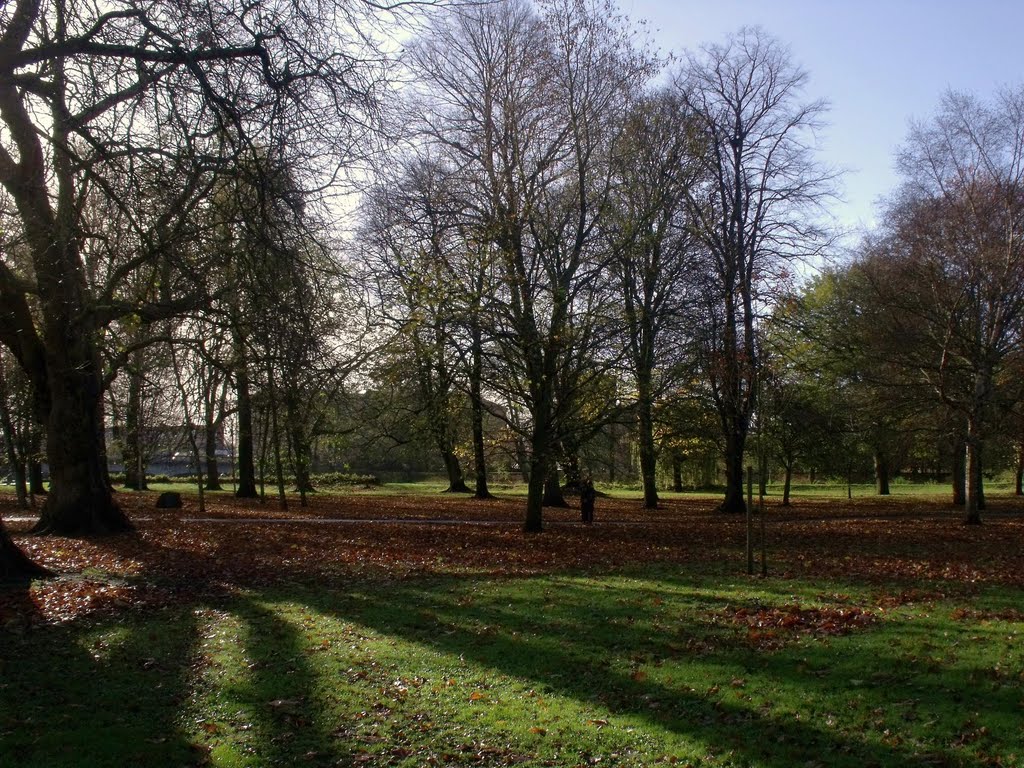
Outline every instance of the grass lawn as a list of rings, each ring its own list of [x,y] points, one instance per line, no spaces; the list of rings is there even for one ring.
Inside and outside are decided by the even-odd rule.
[[[327,493],[345,495],[396,496],[442,494],[448,483],[440,478],[427,481],[409,482],[390,482],[371,487],[359,486],[333,488],[327,489]],[[891,484],[889,500],[915,499],[946,500],[952,494],[948,483],[895,481]],[[844,482],[822,481],[813,483],[793,483],[790,496],[795,500],[806,499],[846,499],[848,490]],[[527,492],[526,484],[514,481],[496,481],[491,483],[491,491],[505,497],[525,497]],[[640,487],[624,486],[602,487],[599,483],[597,489],[610,498],[632,500],[644,498]],[[688,499],[721,500],[721,491],[688,491],[680,493],[662,490],[658,494],[665,499]],[[177,491],[190,495],[198,493],[195,484],[180,482],[159,483],[151,482],[148,490],[152,492]],[[989,480],[984,486],[988,497],[1007,497],[1013,494],[1013,482]],[[874,483],[853,483],[849,490],[853,499],[878,499]],[[782,483],[770,483],[767,487],[766,499],[779,501],[783,495]],[[214,497],[233,495],[233,489],[230,480],[226,480],[222,491],[205,492]],[[268,499],[275,500],[278,492],[275,485],[269,483],[265,490]],[[287,497],[297,499],[298,495],[289,487]],[[12,486],[0,486],[13,493]],[[127,494],[135,493],[129,490],[122,490]]]
[[[742,576],[730,548],[737,529],[699,507],[668,509],[646,529],[628,508],[607,501],[593,530],[565,521],[537,538],[516,529],[442,526],[443,539],[419,525],[279,525],[192,523],[185,517],[147,520],[132,538],[81,542],[15,536],[37,559],[67,571],[61,581],[0,589],[0,766],[594,766],[1024,766],[1024,588],[1015,573],[1024,527],[1011,509],[978,532],[954,526],[941,508],[902,521],[821,523],[818,516],[778,524],[770,578]],[[360,507],[313,511],[330,516],[370,514],[384,497]],[[689,538],[705,539],[721,530],[725,548],[690,548]],[[386,512],[403,515],[425,503],[420,496]],[[467,502],[445,502],[437,516],[449,518]],[[515,514],[521,502],[514,500],[489,514]],[[962,559],[978,570],[947,570]],[[38,615],[18,614],[18,600]]]

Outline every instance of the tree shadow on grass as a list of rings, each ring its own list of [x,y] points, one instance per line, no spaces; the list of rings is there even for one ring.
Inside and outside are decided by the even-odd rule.
[[[355,747],[331,733],[334,725],[324,717],[327,681],[320,678],[308,661],[309,645],[291,599],[283,606],[258,599],[258,592],[240,591],[224,581],[224,566],[213,556],[175,547],[172,541],[150,544],[134,538],[108,537],[97,542],[114,552],[123,550],[145,565],[151,555],[164,565],[152,572],[145,570],[130,581],[157,587],[171,602],[161,608],[146,607],[116,615],[88,615],[60,625],[40,625],[19,633],[0,634],[0,767],[96,766],[237,764],[330,766],[350,764]],[[26,585],[21,588],[22,616],[34,605]],[[279,578],[301,578],[301,566],[281,570]],[[177,578],[165,568],[168,554],[180,573]]]
[[[636,720],[717,755],[729,755],[739,763],[778,767],[797,765],[899,766],[972,763],[970,754],[953,755],[945,748],[957,738],[956,712],[935,715],[937,738],[924,745],[906,742],[898,735],[899,719],[907,715],[907,700],[926,702],[919,710],[927,713],[929,703],[958,696],[965,712],[998,710],[1003,722],[1017,709],[1016,693],[1008,688],[995,692],[977,692],[973,673],[964,671],[925,678],[898,656],[880,651],[891,638],[883,628],[864,630],[858,637],[806,642],[766,654],[728,641],[718,629],[693,620],[689,626],[659,627],[639,607],[630,607],[632,622],[612,615],[612,632],[596,630],[601,617],[585,606],[608,605],[607,593],[600,601],[583,579],[555,587],[561,594],[553,601],[538,599],[511,605],[501,593],[488,598],[473,592],[471,582],[442,581],[432,586],[408,585],[389,589],[386,595],[356,591],[357,604],[347,618],[394,636],[479,664],[538,688]],[[707,639],[698,653],[703,666],[719,669],[720,682],[704,690],[659,671],[674,663],[684,670],[691,652],[678,650],[680,635]],[[834,721],[846,721],[845,707],[853,705],[864,709],[863,732],[837,731]],[[784,707],[774,707],[752,688],[761,683],[786,690],[792,701]],[[324,595],[314,605],[324,613],[337,613],[347,598]],[[852,688],[848,674],[855,673],[869,677]],[[877,641],[861,645],[864,634],[880,633]],[[645,671],[630,667],[641,654]],[[1008,731],[1000,735],[1011,745],[1017,736]],[[632,595],[622,593],[618,604],[630,604]],[[832,671],[841,657],[847,657],[838,673]]]
[[[0,767],[112,766],[167,764],[188,765],[202,760],[181,731],[179,715],[187,696],[195,644],[195,626],[189,611],[174,610],[174,634],[165,633],[167,618],[137,617],[37,627],[29,632],[6,632],[0,635],[0,656],[3,672],[0,678]]]
[[[295,605],[279,606],[242,595],[224,601],[222,610],[239,623],[236,650],[241,657],[224,660],[218,677],[226,670],[229,680],[217,680],[219,707],[228,717],[223,731],[209,740],[215,755],[245,764],[292,765],[298,761],[307,766],[346,765],[352,754],[351,746],[337,737],[335,726],[326,715],[330,708],[327,702],[329,682],[320,678],[309,662],[310,645],[297,623],[301,616],[282,614],[294,611]],[[235,680],[230,679],[232,666],[241,673]]]
[[[907,626],[871,628],[851,638],[795,643],[769,653],[750,649],[736,632],[711,619],[731,602],[728,587],[713,579],[699,589],[687,578],[662,575],[627,577],[548,576],[505,580],[451,577],[397,581],[357,582],[336,588],[311,586],[298,565],[278,575],[298,581],[245,593],[201,589],[174,607],[174,636],[153,639],[148,627],[168,628],[167,616],[45,628],[19,641],[0,638],[0,659],[38,656],[46,660],[44,677],[3,679],[0,694],[0,765],[119,765],[200,761],[194,742],[212,748],[214,763],[331,765],[353,763],[360,746],[351,723],[363,713],[347,711],[330,692],[361,653],[342,643],[322,651],[332,664],[313,663],[311,643],[324,620],[471,663],[548,695],[575,702],[575,710],[613,719],[598,736],[585,720],[572,724],[592,757],[611,756],[616,744],[630,745],[623,724],[632,723],[664,744],[664,752],[691,750],[686,760],[714,754],[725,764],[871,766],[981,764],[978,758],[941,749],[960,736],[984,740],[995,735],[957,733],[956,711],[940,715],[935,738],[922,745],[899,742],[899,719],[908,713],[907,701],[954,698],[966,713],[995,708],[1003,721],[1016,704],[1012,690],[981,690],[985,670],[963,668],[944,676],[905,658],[888,647]],[[459,720],[459,732],[483,741],[513,744],[520,753],[531,752],[530,740],[498,723],[475,720],[462,701],[443,704],[436,717]],[[852,703],[863,710],[863,731],[833,728],[828,716]],[[209,658],[196,675],[190,660],[214,653],[209,632],[228,629],[223,660]],[[210,559],[182,549],[181,563],[189,574],[218,573]],[[355,681],[363,708],[372,709],[386,678]],[[417,757],[379,747],[371,756],[375,763],[415,764]],[[793,583],[764,588],[766,602],[787,603]],[[394,739],[408,724],[387,722],[369,736]],[[157,700],[129,716],[126,726],[117,702]],[[118,642],[92,650],[98,630],[120,631]],[[772,703],[757,687],[762,685],[787,691],[790,703]],[[576,765],[588,755],[566,754],[534,764]],[[21,701],[38,701],[28,715],[9,715]],[[87,736],[102,732],[106,746],[92,751]],[[531,716],[533,698],[507,704]],[[483,762],[479,755],[454,757],[448,764]],[[188,722],[199,711],[212,720]],[[918,705],[911,713],[922,717],[928,707]],[[704,677],[691,676],[688,668],[702,668]],[[935,631],[921,622],[912,631]]]

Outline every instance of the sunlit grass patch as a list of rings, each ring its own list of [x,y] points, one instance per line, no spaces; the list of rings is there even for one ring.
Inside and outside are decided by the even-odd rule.
[[[989,587],[967,600],[927,588],[699,575],[661,566],[612,575],[552,575],[513,579],[441,577],[253,590],[198,604],[153,611],[126,620],[50,628],[4,637],[0,718],[0,766],[103,765],[331,766],[524,765],[864,766],[1021,764],[1024,654],[1019,590]],[[871,616],[844,626],[837,616]]]
[[[607,763],[638,766],[674,762],[715,765],[803,765],[829,752],[829,765],[901,765],[940,760],[979,765],[995,754],[1008,761],[1020,732],[1019,690],[1007,669],[1021,669],[1020,624],[993,622],[973,624],[944,599],[887,607],[875,604],[874,591],[838,591],[836,585],[755,583],[642,576],[555,577],[515,580],[441,580],[305,596],[302,601],[270,593],[239,604],[234,610],[251,625],[250,643],[276,643],[274,653],[258,650],[248,704],[261,708],[268,737],[254,752],[330,764],[342,761],[368,765],[570,765]],[[875,623],[839,634],[778,625],[779,641],[770,647],[751,641],[749,627],[720,620],[724,610],[757,605],[783,611],[793,607],[860,606],[878,617]],[[215,756],[225,755],[230,735],[205,734]],[[213,687],[212,694],[230,698],[238,693]],[[241,664],[227,655],[212,666]]]

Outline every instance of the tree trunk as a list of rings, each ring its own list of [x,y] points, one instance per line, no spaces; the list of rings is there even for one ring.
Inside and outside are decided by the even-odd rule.
[[[237,400],[238,438],[237,458],[238,466],[238,486],[234,496],[240,498],[256,498],[261,497],[256,482],[253,417],[247,362],[244,353],[244,342],[236,336],[236,352],[239,356],[239,362],[235,368],[234,374]]]
[[[564,475],[565,473],[565,488],[579,491],[582,487],[583,479],[579,461],[578,455],[575,449],[567,450],[563,449],[562,454],[565,458]],[[557,485],[557,475],[556,477],[556,487]]]
[[[296,489],[300,495],[300,507],[308,507],[308,501],[307,494],[314,491],[311,479],[311,460],[312,450],[306,431],[304,421],[299,402],[293,394],[288,394],[286,407],[288,443],[296,484]]]
[[[645,387],[641,385],[638,407],[639,453],[644,499],[643,504],[644,509],[657,509],[659,501],[656,482],[657,462],[655,445],[651,398],[649,392],[650,388],[649,384]]]
[[[52,576],[52,572],[30,560],[12,540],[1,520],[0,522],[0,582],[20,580]]]
[[[18,504],[19,508],[24,509],[29,507],[27,489],[25,462],[18,452],[17,434],[11,412],[8,405],[6,380],[3,374],[2,363],[0,363],[0,425],[2,425],[3,437],[8,463],[12,471]]]
[[[529,485],[532,468],[532,461],[527,452],[524,440],[517,435],[514,439],[516,459],[522,480],[525,484]]]
[[[672,454],[672,461],[673,491],[677,493],[683,493],[682,470],[682,461],[678,454]]]
[[[768,470],[768,458],[767,454],[762,452],[758,460],[758,488],[759,498],[764,498],[767,494]]]
[[[719,512],[740,514],[746,512],[746,504],[744,498],[744,477],[743,462],[745,442],[745,434],[739,429],[728,430],[726,437],[726,446],[724,455],[726,474],[726,489],[723,501],[718,508]]]
[[[216,452],[218,447],[217,424],[208,409],[205,416],[204,433],[205,437],[204,458],[206,481],[206,490],[216,491],[223,490],[219,480],[220,474]]]
[[[43,477],[42,464],[38,458],[33,455],[28,458],[27,463],[27,468],[29,488],[30,495],[46,495],[48,491]]]
[[[1015,486],[1015,496],[1024,496],[1024,442],[1017,444],[1016,453]]]
[[[542,388],[536,399],[535,419],[531,437],[527,504],[524,532],[538,533],[543,530],[542,518],[543,512],[545,489],[549,474],[552,470],[557,471],[551,456],[553,451],[549,432],[550,428],[548,421],[551,410],[551,397],[546,388]]]
[[[287,510],[288,506],[285,483],[284,464],[282,456],[281,443],[282,431],[279,423],[277,394],[272,371],[269,367],[266,372],[268,385],[269,399],[269,407],[271,419],[270,424],[272,435],[274,464],[280,509]]]
[[[478,499],[494,499],[488,488],[484,428],[483,422],[484,412],[484,403],[482,393],[483,363],[482,350],[482,334],[478,324],[474,322],[472,328],[472,355],[470,375],[470,390],[471,424],[474,455],[475,490],[474,497]]]
[[[983,505],[981,478],[981,440],[976,419],[970,418],[968,422],[968,430],[966,444],[966,494],[964,523],[968,525],[977,525],[981,523],[980,511]]]
[[[13,471],[17,502],[20,508],[25,509],[29,508],[29,488],[27,474],[27,466],[24,460],[18,459],[12,467]]]
[[[443,493],[472,493],[471,489],[466,485],[460,462],[457,456],[453,450],[448,449],[441,452],[446,471],[448,486]]]
[[[10,431],[13,427],[7,414],[6,408],[3,409],[4,421],[3,429],[4,435],[4,441],[8,462],[12,472],[18,507],[24,509],[29,508],[28,491],[25,462],[17,453],[14,438]]]
[[[143,442],[143,400],[144,374],[142,368],[144,351],[140,350],[133,354],[133,362],[128,371],[128,396],[125,417],[125,438],[123,459],[125,476],[124,487],[136,490],[145,490],[147,486],[145,472],[146,467],[145,450]]]
[[[790,502],[791,488],[793,469],[793,461],[788,461],[785,465],[784,486],[783,493],[782,506],[787,507],[791,506]]]
[[[611,424],[608,428],[609,449],[608,462],[608,480],[609,484],[615,484],[617,476],[618,436],[615,424]]]
[[[952,503],[957,506],[966,506],[967,500],[966,475],[966,444],[962,438],[957,438],[954,444],[952,456]]]
[[[106,466],[101,390],[97,359],[92,344],[92,335],[80,320],[76,323],[64,315],[46,322],[48,375],[50,406],[46,430],[50,483],[49,493],[34,531],[40,533],[75,536],[129,530],[132,526],[113,499]]]
[[[890,467],[888,457],[880,450],[876,450],[873,457],[877,495],[890,495]]]
[[[41,424],[30,422],[27,426],[29,449],[26,456],[26,463],[28,475],[29,491],[30,495],[46,495],[48,491],[43,475],[43,467],[42,458],[45,453],[45,430]]]
[[[530,533],[540,533],[543,529],[542,516],[544,489],[547,472],[543,457],[530,457],[526,514],[524,526],[524,531]]]
[[[560,485],[558,469],[552,462],[545,479],[543,493],[543,506],[547,507],[562,508],[568,508],[569,506],[565,499]]]
[[[38,323],[34,323],[19,295],[7,292],[4,311],[18,322],[17,340],[5,339],[32,380],[41,422],[45,421],[50,490],[35,530],[41,533],[78,535],[131,529],[129,521],[114,502],[107,469],[102,412],[102,383],[96,341],[100,329],[94,325],[79,246],[82,237],[78,216],[81,203],[70,137],[73,119],[64,98],[68,92],[62,59],[55,59],[48,76],[53,96],[48,122],[50,150],[44,151],[34,126],[12,81],[0,82],[0,100],[6,126],[17,138],[19,157],[16,175],[7,168],[4,184],[18,210],[24,242],[31,257],[34,274]],[[58,16],[53,29],[59,38],[66,20]],[[44,159],[48,152],[53,160],[49,168]],[[5,154],[8,165],[14,162]]]
[[[977,462],[974,470],[976,474],[975,482],[976,486],[977,505],[979,511],[985,511],[986,507],[986,502],[984,488],[984,476],[983,472],[984,460],[982,446],[979,446]]]

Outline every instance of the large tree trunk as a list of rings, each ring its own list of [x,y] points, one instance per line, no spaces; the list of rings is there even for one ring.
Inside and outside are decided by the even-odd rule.
[[[42,464],[37,455],[34,454],[27,459],[27,469],[29,488],[29,493],[34,496],[41,495],[46,495],[48,492],[43,475]]]
[[[52,167],[48,168],[37,132],[12,81],[0,83],[0,110],[19,150],[17,173],[6,172],[4,184],[16,204],[35,276],[39,312],[37,325],[21,295],[8,292],[5,311],[21,325],[15,336],[4,337],[4,343],[15,353],[35,387],[38,410],[47,427],[47,455],[52,485],[36,528],[37,532],[76,535],[129,529],[130,524],[113,500],[106,464],[102,415],[101,380],[95,346],[97,331],[87,307],[85,278],[78,249],[81,236],[77,216],[80,205],[69,137],[71,112],[63,102],[66,91],[63,64],[58,61],[50,73],[54,101],[51,117]],[[58,19],[56,34],[62,35],[64,19]]]
[[[876,491],[877,495],[890,495],[890,467],[888,457],[880,450],[876,449],[873,456],[876,486]]]
[[[446,471],[448,486],[443,493],[472,493],[471,489],[466,485],[460,462],[454,450],[446,449],[441,452]]]
[[[238,485],[235,496],[239,498],[258,498],[260,494],[256,481],[253,416],[248,367],[244,350],[244,341],[236,335],[235,344],[239,361],[234,370],[237,402],[238,438],[237,458],[238,462]]]
[[[530,463],[530,476],[528,480],[528,485],[526,516],[524,526],[524,531],[530,533],[540,533],[543,529],[543,501],[546,472],[545,462],[531,458]]]
[[[722,512],[739,514],[746,512],[746,504],[744,498],[744,478],[743,463],[745,443],[745,435],[742,430],[735,428],[726,433],[726,444],[724,457],[726,473],[726,484],[725,497],[718,509]]]
[[[654,437],[654,432],[649,381],[646,386],[640,386],[638,407],[639,455],[644,497],[642,506],[646,509],[657,509],[659,501],[656,482],[657,461]]]
[[[0,582],[33,578],[52,576],[52,572],[29,559],[17,546],[10,537],[1,520],[0,523]]]
[[[48,316],[45,324],[50,407],[47,422],[47,452],[50,474],[50,490],[34,532],[72,536],[123,531],[131,528],[129,521],[114,501],[107,471],[100,380],[92,333],[80,318],[68,318],[66,309],[49,308],[58,317]]]
[[[537,533],[543,530],[542,518],[545,486],[550,472],[554,465],[548,420],[551,412],[551,394],[544,388],[540,388],[536,401],[535,419],[531,437],[531,452],[529,466],[528,491],[524,532]]]
[[[543,506],[547,507],[562,508],[566,508],[569,506],[563,495],[559,480],[559,475],[557,467],[554,462],[551,462],[544,481],[543,498]]]

